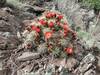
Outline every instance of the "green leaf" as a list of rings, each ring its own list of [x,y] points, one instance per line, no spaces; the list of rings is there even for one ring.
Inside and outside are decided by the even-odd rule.
[[[52,53],[53,53],[54,57],[59,57],[60,55],[61,50],[57,47],[55,47]]]
[[[63,58],[67,58],[67,54],[63,51],[61,53],[61,57]]]

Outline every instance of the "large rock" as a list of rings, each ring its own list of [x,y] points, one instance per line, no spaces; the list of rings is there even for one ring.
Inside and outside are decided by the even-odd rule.
[[[86,30],[87,25],[89,25],[89,22],[92,21],[94,20],[92,19],[96,16],[95,15],[93,10],[89,10],[89,12],[87,9],[81,8],[82,7],[78,4],[77,0],[55,0],[55,1],[57,5],[58,10],[65,14],[66,15],[67,15],[68,20],[70,23],[71,24],[75,25],[76,27],[80,27],[82,29]]]
[[[62,12],[63,13],[69,17],[67,18],[71,18],[75,25],[82,25],[83,27],[82,17],[81,13],[79,11],[80,6],[77,4],[76,5],[76,0],[56,0],[58,10]]]
[[[95,69],[94,71],[95,66],[94,68],[95,65],[94,64],[96,60],[95,56],[89,53],[89,54],[84,57],[80,63],[79,67],[76,67],[78,68],[74,71],[75,75],[95,75]]]
[[[20,22],[19,24],[20,20],[19,22],[18,20],[14,15],[10,15],[12,14],[8,12],[12,11],[8,8],[5,10],[5,8],[1,8],[3,9],[0,9],[0,31],[5,32],[9,32],[15,34],[16,34],[20,27]],[[8,10],[7,11],[7,9],[8,9]]]
[[[76,0],[55,0],[57,4],[58,9],[63,13],[68,14],[70,17],[72,14],[73,13],[81,7],[77,4],[76,5]]]
[[[17,36],[17,32],[19,32],[21,27],[20,24],[20,20],[19,22],[18,18],[13,15],[13,10],[8,7],[3,7],[5,8],[1,8],[0,11],[0,49],[3,50],[9,49],[13,49],[17,48],[18,44],[19,44],[19,40]]]

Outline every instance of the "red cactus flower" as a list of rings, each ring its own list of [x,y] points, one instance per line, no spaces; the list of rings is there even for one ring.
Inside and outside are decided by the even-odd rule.
[[[66,22],[62,23],[65,25],[68,25],[68,23]]]
[[[33,25],[32,24],[31,29],[39,33],[41,30],[40,28]]]
[[[46,14],[46,18],[51,18],[56,17],[56,13],[52,12],[50,12]]]
[[[54,23],[52,22],[50,22],[49,25],[50,28],[54,27]]]
[[[52,17],[56,17],[56,13],[52,12]]]
[[[51,14],[50,12],[46,14],[46,18],[51,18],[52,16],[52,12]]]
[[[68,33],[68,31],[64,31],[64,37],[66,37]]]
[[[32,25],[31,28],[33,30],[37,29],[36,28],[36,26]]]
[[[73,52],[73,48],[71,47],[67,47],[69,48],[65,48],[66,53],[68,54],[72,54]]]
[[[41,30],[38,26],[35,30],[37,30],[35,31],[39,33]]]
[[[61,24],[58,20],[57,25],[60,26],[61,26]]]
[[[53,27],[52,32],[53,33],[56,31]]]
[[[51,38],[52,34],[52,32],[46,32],[45,35],[46,40],[47,39]]]
[[[44,20],[42,19],[38,21],[41,23],[39,24],[45,25],[48,23]]]
[[[59,14],[58,19],[62,20],[60,19],[63,19],[63,15],[60,15]]]
[[[65,30],[69,30],[69,29],[68,25],[63,25],[63,29]]]

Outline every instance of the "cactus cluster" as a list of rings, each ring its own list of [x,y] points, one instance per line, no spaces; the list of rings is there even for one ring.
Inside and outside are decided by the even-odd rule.
[[[59,12],[55,11],[47,11],[43,13],[42,16],[39,17],[32,22],[26,29],[24,33],[25,39],[26,42],[27,40],[33,42],[34,40],[34,42],[37,47],[37,51],[42,52],[43,52],[43,48],[44,48],[45,51],[47,49],[46,53],[47,52],[53,53],[53,55],[57,57],[61,57],[62,55],[66,56],[68,54],[73,54],[74,47],[73,46],[73,42],[76,38],[76,33],[70,28],[66,18],[65,19],[64,15]],[[41,46],[46,46],[44,47]],[[26,32],[26,36],[25,34]],[[38,51],[40,50],[41,50],[41,51]]]

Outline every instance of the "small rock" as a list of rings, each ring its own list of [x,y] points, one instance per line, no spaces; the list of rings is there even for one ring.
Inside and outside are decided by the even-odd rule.
[[[78,60],[75,59],[71,57],[67,59],[66,68],[68,68],[69,71],[72,71],[77,64],[79,63]]]
[[[97,58],[98,60],[97,65],[97,69],[100,73],[100,56],[98,56]]]
[[[91,19],[95,17],[94,10],[90,10],[88,13],[88,18]]]
[[[32,22],[32,20],[25,20],[21,23],[23,24],[22,28],[28,27]]]
[[[96,72],[93,70],[91,69],[86,72],[85,73],[84,75],[96,75]]]
[[[36,59],[40,57],[40,54],[38,53],[26,52],[25,52],[15,60],[20,61],[28,61],[26,60]]]
[[[0,36],[0,49],[2,49],[2,50],[6,48],[7,44],[7,39],[4,37]]]
[[[24,6],[24,11],[33,12],[44,12],[46,10],[44,8],[36,6]]]
[[[0,49],[3,50],[8,49],[6,50],[10,49],[8,50],[13,49],[17,48],[18,44],[19,44],[19,40],[16,35],[12,35],[8,33],[10,32],[2,32],[2,34],[0,34]]]
[[[25,73],[28,73],[32,70],[30,70],[32,66],[33,65],[26,65],[26,67],[22,69]]]
[[[25,75],[25,72],[22,70],[18,70],[17,73],[17,75]]]
[[[17,17],[19,17],[21,21],[26,20],[31,20],[35,18],[36,16],[37,15],[32,13],[26,12],[22,12],[18,14],[20,15]]]
[[[3,65],[0,59],[0,70],[3,70]]]
[[[11,36],[10,32],[3,32],[2,35],[7,38]]]
[[[15,35],[13,35],[7,38],[7,49],[13,49],[17,48],[20,42],[17,36]]]
[[[13,10],[12,9],[8,7],[6,7],[2,8],[3,11],[7,11],[7,12],[12,14],[13,12]]]
[[[55,60],[50,60],[50,64],[54,65],[55,66],[60,66],[65,67],[66,61],[65,63],[65,59],[53,59]]]
[[[10,24],[6,22],[3,20],[1,20],[0,23],[0,31],[9,32],[13,31],[11,29],[11,28]]]
[[[2,69],[4,70],[0,70],[0,75],[11,75],[11,71],[8,69]]]

